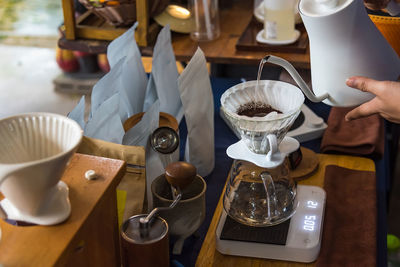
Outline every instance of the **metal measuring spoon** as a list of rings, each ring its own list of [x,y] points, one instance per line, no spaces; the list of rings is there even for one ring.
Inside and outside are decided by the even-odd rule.
[[[160,153],[163,154],[171,154],[178,148],[179,144],[179,137],[176,131],[173,129],[169,127],[159,127],[151,134],[150,138],[150,142],[151,146],[155,151]]]

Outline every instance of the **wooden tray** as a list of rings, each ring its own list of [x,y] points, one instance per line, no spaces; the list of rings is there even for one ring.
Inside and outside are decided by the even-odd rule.
[[[263,29],[263,23],[258,22],[253,16],[250,22],[242,34],[238,41],[236,45],[236,50],[249,51],[261,51],[276,52],[299,53],[306,53],[308,46],[308,37],[307,33],[303,24],[297,24],[296,29],[300,31],[300,37],[295,43],[286,45],[273,45],[256,42],[256,38],[257,34]]]

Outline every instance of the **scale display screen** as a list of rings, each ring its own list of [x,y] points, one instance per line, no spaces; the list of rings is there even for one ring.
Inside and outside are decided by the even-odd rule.
[[[322,188],[316,187],[307,187],[307,193],[298,195],[298,207],[296,211],[296,216],[293,216],[291,222],[291,227],[289,228],[288,239],[287,243],[295,247],[313,247],[317,246],[320,242],[320,236],[322,233],[322,224],[323,212],[325,200],[325,193]]]

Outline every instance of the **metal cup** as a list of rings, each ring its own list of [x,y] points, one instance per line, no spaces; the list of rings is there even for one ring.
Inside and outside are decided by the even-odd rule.
[[[173,209],[166,211],[162,211],[158,214],[167,220],[170,230],[170,236],[178,239],[174,243],[172,253],[177,255],[181,254],[183,245],[186,238],[195,233],[205,219],[205,195],[207,184],[201,176],[197,175],[191,184],[182,189],[182,198]],[[174,201],[171,193],[170,186],[163,174],[154,180],[151,186],[151,189],[153,196],[154,207],[169,207]]]

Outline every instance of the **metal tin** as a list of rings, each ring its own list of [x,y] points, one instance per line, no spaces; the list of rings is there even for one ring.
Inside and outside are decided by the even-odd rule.
[[[204,179],[198,174],[190,185],[182,189],[182,200],[179,201],[174,208],[170,210],[160,211],[159,215],[163,217],[168,222],[169,228],[169,234],[173,240],[172,254],[181,255],[183,246],[185,240],[194,233],[195,233],[204,221],[206,212],[206,193],[207,185]],[[151,191],[153,198],[153,203],[155,207],[164,207],[169,206],[173,203],[171,190],[167,190],[170,186],[163,174],[154,179],[151,185]]]
[[[150,244],[158,241],[162,239],[168,232],[168,225],[166,221],[160,217],[156,216],[149,223],[148,227],[146,228],[141,227],[140,218],[145,218],[148,214],[143,214],[137,215],[131,217],[122,224],[121,233],[124,239],[125,239],[129,242],[137,244]]]
[[[145,218],[148,214],[134,215],[124,222],[121,228],[121,242],[122,266],[169,266],[169,244],[168,225],[166,221],[160,217],[156,216],[145,227],[140,222],[140,218]]]

